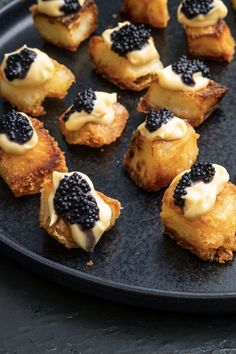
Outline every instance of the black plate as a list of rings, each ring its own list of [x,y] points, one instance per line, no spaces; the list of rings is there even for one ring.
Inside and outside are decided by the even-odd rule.
[[[162,235],[163,230],[159,215],[163,191],[158,193],[147,193],[135,186],[126,174],[122,166],[122,159],[130,139],[132,131],[143,121],[144,116],[135,111],[136,104],[141,94],[120,90],[97,75],[92,70],[87,51],[87,42],[74,54],[44,43],[34,29],[28,8],[32,1],[25,0],[12,2],[0,10],[0,61],[4,53],[11,51],[25,44],[41,49],[60,62],[70,67],[77,77],[77,81],[64,101],[52,99],[45,102],[47,114],[42,120],[65,152],[70,170],[79,170],[91,176],[97,189],[120,200],[124,208],[121,216],[114,228],[104,236],[97,246],[93,256],[94,266],[90,269],[86,264],[88,257],[82,250],[67,251],[38,227],[39,196],[25,197],[16,200],[2,180],[0,184],[0,233],[1,249],[36,271],[59,282],[77,289],[114,300],[137,305],[173,310],[182,310],[204,312],[234,311],[236,301],[236,261],[223,265],[204,262],[178,246],[172,241]],[[116,91],[120,94],[120,101],[130,110],[130,119],[122,137],[112,145],[97,150],[83,147],[73,147],[66,144],[60,136],[57,119],[68,106],[79,89],[91,86],[95,89],[111,92]],[[213,79],[229,86],[229,91],[218,110],[197,130],[201,135],[200,142],[200,158],[224,165],[231,174],[231,178],[235,183],[236,151],[235,143],[236,121],[235,78],[236,62],[229,64],[221,63],[209,63]],[[165,65],[170,64],[186,51],[186,45],[182,29],[175,19],[177,0],[170,0],[172,18],[167,29],[153,31],[162,60]],[[97,0],[100,11],[100,25],[98,33],[117,21],[111,15],[119,12],[120,1],[110,0],[107,7],[107,0]],[[229,1],[225,1],[229,8],[228,22],[233,33],[236,34],[236,24]],[[10,107],[1,101],[0,114]]]

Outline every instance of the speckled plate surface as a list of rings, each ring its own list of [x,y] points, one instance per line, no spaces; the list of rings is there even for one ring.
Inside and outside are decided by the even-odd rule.
[[[102,297],[131,304],[170,310],[204,312],[219,312],[236,311],[236,261],[223,265],[212,263],[205,263],[167,238],[162,235],[163,230],[159,215],[163,191],[156,193],[147,193],[135,186],[126,174],[122,166],[122,159],[133,131],[145,118],[134,110],[141,94],[120,90],[97,75],[92,69],[87,51],[86,41],[76,53],[71,53],[44,43],[34,29],[28,8],[31,0],[12,1],[0,9],[0,60],[2,60],[4,52],[12,51],[24,44],[41,49],[60,62],[70,67],[77,77],[77,82],[71,89],[64,101],[52,99],[46,101],[45,105],[47,113],[42,120],[66,154],[68,165],[71,170],[79,170],[89,175],[94,182],[96,189],[120,200],[123,206],[122,215],[112,230],[103,236],[96,248],[93,257],[94,267],[87,267],[88,256],[81,250],[66,250],[39,228],[38,217],[39,195],[15,199],[3,181],[0,181],[0,235],[1,249],[23,263],[29,268],[63,284]],[[57,118],[70,104],[78,89],[89,87],[110,92],[117,91],[121,101],[130,112],[130,118],[124,133],[120,139],[111,145],[98,150],[82,147],[74,147],[67,145],[60,135]],[[224,165],[230,173],[232,182],[236,182],[236,147],[235,143],[236,127],[236,61],[229,65],[222,63],[209,63],[213,79],[228,86],[229,91],[218,110],[197,131],[202,135],[199,142],[200,158]],[[177,0],[170,0],[171,20],[167,29],[152,31],[164,65],[170,64],[186,51],[186,44],[183,32],[175,17]],[[119,11],[120,1],[110,0],[107,7],[107,0],[97,0],[100,12],[100,25],[97,33],[117,21],[111,16]],[[230,2],[226,1],[230,11],[227,20],[236,38],[236,24]],[[0,115],[10,107],[1,100],[0,105]]]

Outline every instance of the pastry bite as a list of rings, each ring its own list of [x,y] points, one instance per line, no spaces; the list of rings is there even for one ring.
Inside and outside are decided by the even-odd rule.
[[[166,0],[138,0],[140,1],[132,0],[122,0],[123,6],[123,10],[124,14],[130,18],[133,23],[143,23],[158,28],[168,27],[167,26],[169,20],[168,1]]]
[[[235,49],[235,43],[230,30],[224,19],[228,12],[227,8],[221,0],[182,0],[178,8],[177,14],[178,20],[184,27],[187,39],[189,52],[193,57],[203,57],[212,60],[217,60],[230,62],[233,60]]]
[[[236,240],[235,236],[236,228],[236,186],[229,182],[229,176],[225,168],[217,164],[205,163],[197,163],[189,170],[183,172],[176,177],[166,191],[163,198],[161,217],[166,231],[178,244],[192,252],[205,261],[215,261],[221,263],[232,260],[234,251],[236,250]]]
[[[75,82],[75,78],[72,72],[65,66],[59,63],[40,50],[35,48],[30,48],[25,45],[24,46],[12,53],[5,54],[4,59],[0,67],[0,95],[20,111],[24,112],[37,117],[46,113],[42,104],[46,97],[51,97],[63,99],[71,85]]]
[[[166,108],[172,111],[176,116],[187,120],[193,127],[197,127],[206,120],[217,107],[227,90],[226,87],[223,86],[210,79],[210,73],[208,68],[201,60],[189,60],[184,54],[177,62],[158,71],[158,79],[153,82],[145,95],[140,101],[137,107],[138,111],[145,112],[153,108],[157,110],[162,108]]]
[[[32,5],[30,8],[36,28],[43,39],[48,42],[71,51],[76,51],[80,44],[89,37],[92,33],[96,31],[98,23],[98,10],[94,0],[37,0],[37,4]]]
[[[127,21],[118,24],[115,28],[105,30],[101,36],[93,36],[89,42],[89,50],[93,65],[97,72],[122,89],[128,89],[136,91],[139,91],[149,86],[152,81],[157,77],[157,72],[162,66],[159,54],[155,46],[154,41],[151,35],[151,30],[141,24],[136,26]]]
[[[103,234],[113,226],[120,213],[121,206],[119,201],[111,198],[95,190],[92,182],[87,175],[80,172],[61,173],[54,171],[51,177],[45,180],[41,193],[40,218],[40,226],[45,229],[48,233],[67,248],[81,248],[87,252],[91,252]]]
[[[149,191],[157,191],[163,187],[169,185],[175,176],[181,172],[191,167],[196,160],[198,152],[197,140],[199,136],[188,122],[179,118],[174,116],[169,110],[164,109],[157,112],[153,110],[148,112],[145,122],[141,124],[133,134],[128,150],[124,158],[124,165],[133,181],[139,186]]]
[[[66,141],[70,144],[74,144],[85,145],[96,148],[110,144],[120,137],[126,125],[129,114],[128,113],[124,106],[117,102],[117,93],[110,93],[94,91],[90,88],[79,92],[75,99],[73,104],[60,118],[60,126],[61,132],[65,137]]]
[[[26,195],[39,193],[43,181],[50,176],[55,169],[62,172],[66,172],[67,170],[64,154],[60,149],[56,141],[51,137],[46,129],[44,129],[43,124],[38,120],[30,117],[23,113],[12,110],[2,116],[0,122],[0,175],[12,191],[16,197]]]
[[[231,0],[232,4],[234,10],[236,10],[236,0]]]

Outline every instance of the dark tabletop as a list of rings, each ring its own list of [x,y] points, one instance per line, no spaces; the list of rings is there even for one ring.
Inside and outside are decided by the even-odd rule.
[[[163,353],[225,354],[236,353],[236,324],[235,315],[220,316],[214,315],[190,315],[166,313],[160,313],[155,311],[133,308],[111,303],[80,294],[50,282],[24,269],[13,261],[1,255],[0,264],[0,354],[12,353],[23,354],[59,353],[65,354],[132,353],[138,354]]]

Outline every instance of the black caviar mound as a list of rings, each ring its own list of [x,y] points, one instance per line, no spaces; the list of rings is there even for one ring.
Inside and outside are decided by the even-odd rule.
[[[27,117],[18,112],[13,109],[12,110],[3,115],[1,119],[0,120],[0,134],[5,134],[8,138],[11,141],[19,144],[23,144],[27,142],[32,138],[34,131]]]
[[[73,105],[69,111],[65,114],[63,120],[66,121],[69,119],[70,115],[74,113],[75,112],[79,112],[84,111],[89,114],[91,114],[94,108],[96,97],[96,95],[94,91],[90,88],[79,92],[77,96],[75,97]]]
[[[60,9],[64,14],[69,15],[77,13],[81,8],[81,5],[80,5],[78,0],[64,0],[64,4]]]
[[[190,171],[191,172],[186,172],[181,178],[178,184],[175,189],[173,196],[176,205],[184,207],[185,200],[181,197],[187,194],[186,188],[191,186],[193,182],[196,182],[201,181],[205,183],[210,183],[214,177],[215,175],[215,169],[212,163],[207,162],[203,163],[201,162],[193,165]]]
[[[182,3],[181,12],[189,19],[191,19],[199,15],[205,15],[209,13],[213,8],[214,7],[213,2],[215,0],[183,0]]]
[[[123,26],[118,30],[114,31],[111,35],[112,44],[111,49],[115,52],[120,56],[124,56],[128,53],[133,51],[142,49],[142,48],[148,41],[151,35],[151,30],[144,25],[142,24],[136,25],[132,24],[128,24]]]
[[[12,81],[16,79],[23,79],[26,77],[29,70],[37,55],[34,51],[27,48],[24,48],[18,53],[13,54],[8,57],[6,62],[6,66],[4,69],[4,73],[8,81]]]
[[[70,224],[80,224],[83,230],[88,230],[93,228],[95,224],[99,219],[99,209],[96,202],[94,198],[91,194],[91,189],[88,183],[79,173],[75,172],[70,176],[66,176],[61,180],[59,185],[56,191],[54,199],[54,207],[57,215],[62,218],[66,220]]]
[[[174,116],[172,112],[166,109],[162,109],[158,111],[152,110],[149,111],[146,117],[146,121],[145,125],[146,129],[150,132],[153,132],[160,128],[163,124],[166,124],[169,120],[173,118]]]
[[[210,78],[210,73],[209,69],[203,62],[203,61],[196,59],[189,59],[184,55],[180,57],[180,58],[176,63],[172,64],[172,69],[176,74],[181,75],[181,78],[184,83],[185,84],[189,86],[194,86],[195,82],[192,75],[198,72],[201,72],[203,77]]]

